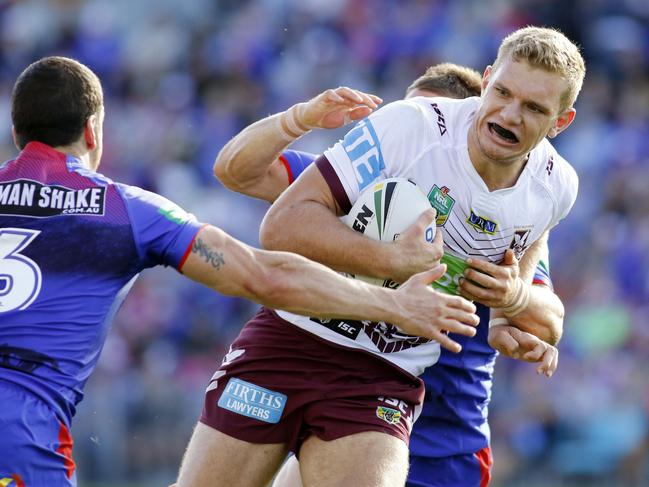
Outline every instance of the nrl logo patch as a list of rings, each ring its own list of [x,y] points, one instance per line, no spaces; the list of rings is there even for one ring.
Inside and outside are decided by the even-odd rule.
[[[447,220],[450,213],[456,201],[448,194],[450,191],[449,187],[443,186],[440,188],[435,184],[428,195],[428,199],[431,204],[437,211],[436,224],[438,226],[443,226]]]
[[[469,216],[466,221],[468,223],[477,230],[490,235],[494,235],[496,231],[498,225],[497,223],[486,218],[478,215],[471,208],[471,212]]]
[[[381,419],[387,423],[391,425],[397,424],[401,418],[401,413],[400,411],[382,406],[378,406],[376,412],[377,417]]]

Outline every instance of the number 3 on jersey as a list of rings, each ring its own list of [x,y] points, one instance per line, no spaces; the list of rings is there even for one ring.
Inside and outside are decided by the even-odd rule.
[[[15,310],[22,310],[28,307],[36,298],[41,291],[42,277],[41,270],[35,262],[29,258],[20,254],[38,235],[40,231],[16,228],[0,228],[0,313]]]

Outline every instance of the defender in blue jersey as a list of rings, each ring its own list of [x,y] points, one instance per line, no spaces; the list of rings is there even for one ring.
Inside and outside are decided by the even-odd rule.
[[[88,68],[71,59],[50,56],[31,65],[17,78],[12,97],[12,118],[15,144],[21,151],[17,158],[0,166],[0,389],[1,393],[0,486],[41,487],[77,485],[69,427],[77,404],[82,400],[84,386],[97,361],[111,321],[140,271],[156,265],[170,266],[194,280],[226,294],[241,296],[273,306],[316,315],[397,320],[405,327],[427,334],[439,328],[427,316],[443,309],[438,304],[419,314],[404,310],[427,303],[433,293],[425,283],[435,278],[435,270],[411,281],[409,293],[381,290],[344,278],[322,266],[292,254],[260,251],[237,241],[215,227],[200,224],[195,218],[165,198],[133,186],[116,183],[96,172],[102,154],[103,96],[99,80]],[[391,301],[405,312],[397,314],[385,304]],[[358,293],[365,295],[363,306],[350,297]]]
[[[484,487],[489,483],[492,460],[489,448],[490,437],[487,417],[496,352],[494,347],[506,355],[542,363],[538,370],[551,374],[556,366],[557,352],[554,347],[525,332],[512,328],[489,337],[489,328],[481,325],[475,338],[454,337],[462,346],[462,352],[455,354],[443,349],[438,362],[421,375],[426,385],[426,394],[422,411],[412,430],[410,442],[410,467],[407,485],[414,487]],[[331,128],[368,114],[381,99],[345,87],[323,93],[305,104],[296,105],[286,112],[285,118],[295,117],[301,123],[293,124],[293,131],[277,123],[278,115],[258,122],[246,128],[226,145],[215,162],[215,175],[230,189],[273,202],[315,159],[317,155],[286,149],[286,145],[311,128]],[[450,64],[442,64],[430,68],[408,88],[406,96],[443,96],[458,98],[479,95],[481,79],[476,71]],[[525,274],[533,273],[532,281],[541,306],[545,303],[550,313],[556,317],[562,316],[561,302],[553,292],[546,262],[548,255],[543,255],[536,268],[525,268]],[[295,487],[301,485],[296,463],[291,459],[277,477],[274,487]],[[476,307],[482,323],[489,322],[489,308],[480,304]]]

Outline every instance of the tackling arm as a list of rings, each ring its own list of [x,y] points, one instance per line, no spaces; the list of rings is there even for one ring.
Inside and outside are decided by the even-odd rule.
[[[227,143],[218,154],[214,164],[214,174],[226,187],[234,191],[272,202],[284,191],[290,182],[283,164],[279,158],[281,154],[293,141],[314,128],[338,128],[351,121],[365,117],[375,109],[382,100],[378,97],[345,87],[340,87],[334,90],[327,90],[305,103],[299,103],[285,111],[261,120],[247,127]]]
[[[564,307],[560,298],[555,294],[551,288],[544,284],[533,284],[534,273],[539,262],[548,262],[549,251],[548,246],[548,232],[545,232],[528,250],[520,261],[520,277],[529,288],[529,300],[527,305],[514,315],[507,314],[507,307],[502,314],[507,318],[511,325],[540,338],[551,345],[556,345],[562,336],[563,330]]]
[[[282,137],[277,126],[277,121],[281,115],[277,114],[259,121],[247,127],[227,143],[220,151],[214,165],[214,175],[230,190],[271,202],[275,200],[289,184],[288,176],[279,158],[281,152],[287,148],[291,140]]]
[[[561,300],[550,288],[544,285],[532,285],[534,271],[540,259],[547,258],[548,251],[547,246],[547,232],[530,247],[521,260],[520,266],[511,249],[506,251],[504,261],[499,265],[474,259],[467,260],[471,268],[465,272],[465,278],[460,286],[463,296],[482,303],[492,308],[491,319],[506,318],[510,324],[543,340],[552,345],[558,342],[562,334],[564,309]]]
[[[527,250],[519,265],[511,249],[506,252],[504,261],[498,266],[482,262],[474,262],[475,268],[466,272],[468,278],[480,282],[485,288],[476,286],[467,280],[460,285],[464,296],[471,296],[491,307],[488,341],[491,346],[503,354],[515,359],[538,363],[537,373],[551,377],[558,365],[558,349],[554,346],[559,340],[562,333],[564,308],[561,300],[546,284],[533,284],[535,271],[540,261],[548,262],[547,232]]]
[[[367,284],[363,282],[346,278],[321,265],[294,254],[283,252],[271,252],[252,248],[238,241],[215,227],[205,226],[197,235],[181,271],[188,277],[225,294],[244,297],[270,307],[321,318],[345,318],[357,320],[387,321],[395,324],[407,333],[431,338],[453,351],[459,351],[461,347],[447,336],[445,330],[473,337],[478,322],[474,305],[459,297],[444,295],[433,290],[428,284],[442,275],[446,267],[441,265],[414,276],[397,291]]]

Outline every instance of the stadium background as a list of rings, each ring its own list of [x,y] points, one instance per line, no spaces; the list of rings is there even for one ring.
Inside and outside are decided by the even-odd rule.
[[[112,0],[0,1],[0,158],[5,161],[15,154],[10,135],[10,90],[16,76],[27,64],[44,55],[65,54],[86,63],[102,77],[106,94],[105,150],[101,170],[110,177],[157,191],[250,244],[258,245],[257,229],[267,205],[227,191],[211,177],[212,160],[223,144],[246,124],[311,96],[325,88],[346,85],[379,94],[387,103],[401,97],[406,86],[430,64],[448,60],[481,70],[493,57],[503,35],[529,23],[558,27],[582,46],[588,69],[575,124],[555,141],[561,153],[573,164],[581,178],[580,196],[570,216],[550,235],[552,277],[568,309],[558,373],[549,381],[535,375],[532,365],[499,359],[491,415],[495,461],[495,486],[649,486],[649,291],[649,4],[644,0],[415,1],[379,0]],[[184,280],[171,270],[144,271],[118,316],[73,427],[80,486],[161,486],[172,480],[201,405],[203,388],[233,337],[257,307],[242,300],[225,298]],[[311,133],[298,147],[319,153],[342,133]]]

